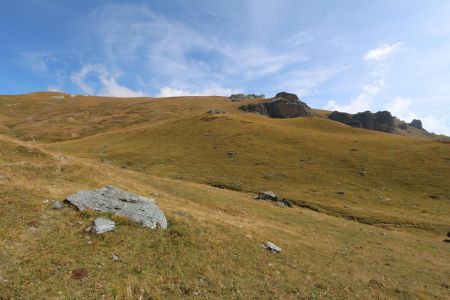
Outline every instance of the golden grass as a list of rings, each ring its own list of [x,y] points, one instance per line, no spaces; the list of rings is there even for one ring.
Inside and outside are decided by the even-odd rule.
[[[84,97],[62,100],[45,109],[35,103],[47,101],[50,94],[42,93],[19,97],[1,97],[0,103],[19,102],[23,109],[3,112],[11,136],[0,135],[0,187],[0,299],[85,299],[206,298],[210,299],[243,298],[295,299],[300,298],[375,298],[447,298],[450,276],[449,243],[444,243],[444,229],[448,228],[450,161],[449,145],[428,140],[408,138],[354,129],[320,118],[277,120],[239,113],[234,105],[219,97],[157,100],[137,99],[122,101]],[[96,187],[111,184],[142,195],[154,196],[170,221],[169,229],[151,231],[113,217],[119,224],[115,231],[99,236],[88,235],[84,230],[97,214],[79,212],[68,207],[60,211],[51,209],[51,199],[63,199],[72,192]],[[320,212],[298,207],[284,209],[269,203],[253,200],[253,192],[270,188],[282,196],[302,201]],[[262,249],[261,243],[269,239],[284,249],[278,256]],[[233,114],[223,116],[210,116],[205,113],[208,108],[225,108]],[[84,267],[89,274],[85,280],[72,279],[71,271]],[[384,228],[342,218],[358,218],[365,223],[388,223]],[[216,182],[238,191],[211,187]],[[41,119],[22,121],[37,113]],[[73,138],[66,132],[77,132],[82,138]],[[228,151],[236,152],[235,160],[229,160]],[[435,194],[443,195],[440,201],[429,197]],[[344,197],[336,195],[337,191],[345,191]],[[119,257],[119,261],[111,260],[113,253]]]

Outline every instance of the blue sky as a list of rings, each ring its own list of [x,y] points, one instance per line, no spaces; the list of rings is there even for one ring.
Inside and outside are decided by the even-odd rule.
[[[227,95],[234,92],[261,93],[271,96],[282,90],[293,92],[313,107],[354,112],[368,110],[389,110],[402,119],[421,118],[429,131],[450,135],[450,1],[390,0],[341,1],[259,0],[240,1],[226,0],[119,1],[81,0],[17,0],[0,2],[0,94],[16,94],[45,90],[64,91],[70,93],[117,96]]]

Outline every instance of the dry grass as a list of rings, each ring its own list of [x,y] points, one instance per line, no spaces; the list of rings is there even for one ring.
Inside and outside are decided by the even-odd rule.
[[[397,298],[447,298],[450,278],[449,243],[444,243],[443,230],[448,227],[450,163],[443,158],[450,158],[449,145],[431,141],[394,136],[349,128],[320,118],[289,120],[274,120],[240,113],[221,97],[161,100],[138,99],[128,102],[79,97],[58,102],[45,109],[35,103],[49,98],[49,93],[28,96],[0,98],[0,108],[5,103],[21,103],[22,109],[2,112],[10,136],[0,135],[0,185],[0,299],[69,299],[223,298],[332,298]],[[100,187],[109,183],[142,195],[154,195],[170,221],[169,229],[151,231],[113,217],[119,224],[115,231],[98,237],[84,232],[97,213],[82,213],[67,207],[60,211],[51,209],[50,199],[63,199],[76,190]],[[297,207],[284,209],[268,203],[254,201],[252,192],[270,188],[283,196],[302,201],[322,212]],[[261,248],[261,241],[271,240],[285,250],[279,255],[272,254]],[[214,107],[228,109],[232,114],[225,116],[208,116],[203,112]],[[369,225],[349,220],[341,217],[357,218],[368,223],[393,223],[386,227]],[[43,120],[17,122],[32,115],[35,110]],[[207,183],[219,183],[239,191],[211,187]],[[236,152],[235,160],[229,160],[228,151]],[[66,132],[77,132],[82,138],[74,138]],[[76,269],[83,269],[82,276],[73,276]],[[28,141],[32,135],[36,142],[20,142],[17,137]],[[436,193],[443,196],[438,199],[429,198]],[[345,191],[344,197],[336,195],[337,191]],[[75,117],[69,122],[65,122],[70,114]],[[113,253],[121,259],[112,261]]]

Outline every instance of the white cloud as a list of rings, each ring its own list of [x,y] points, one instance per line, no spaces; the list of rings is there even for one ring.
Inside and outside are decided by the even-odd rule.
[[[373,81],[369,84],[363,85],[361,88],[361,93],[347,104],[340,104],[334,100],[329,100],[324,109],[342,111],[351,113],[355,113],[372,109],[374,97],[380,94],[383,89],[386,85],[386,78],[388,73],[389,65],[385,60],[401,50],[402,44],[399,42],[392,44],[386,44],[369,51],[365,54],[364,59],[367,63],[368,71]],[[400,105],[400,99],[397,104]]]
[[[332,100],[328,101],[327,106],[326,104],[325,109],[332,110],[342,111],[344,112],[355,113],[367,110],[369,110],[372,104],[373,99],[381,90],[385,85],[385,81],[382,79],[378,79],[368,85],[363,86],[360,94],[354,99],[349,103],[345,105],[339,105],[336,101]]]
[[[445,135],[450,136],[450,119],[448,116],[444,116],[437,118],[438,117],[426,116],[420,118],[422,122],[423,126],[427,131]]]
[[[295,70],[286,72],[282,72],[280,75],[274,76],[274,80],[278,82],[275,86],[276,86],[277,90],[288,90],[294,93],[296,93],[302,96],[310,96],[316,93],[317,87],[322,84],[326,81],[349,68],[349,66],[333,66],[326,68],[321,68],[309,70]]]
[[[299,44],[301,35],[297,36],[291,45],[272,43],[268,46],[256,42],[252,39],[239,43],[220,38],[217,33],[203,29],[201,30],[187,22],[183,23],[155,13],[146,5],[106,5],[90,14],[89,18],[83,22],[90,39],[95,40],[92,44],[102,51],[107,60],[104,64],[124,70],[129,66],[135,66],[134,72],[140,72],[143,78],[148,78],[144,84],[158,90],[162,87],[176,87],[181,90],[192,91],[205,91],[211,86],[219,86],[231,81],[233,85],[244,85],[245,81],[258,79],[264,76],[271,75],[309,59],[304,53]]]
[[[48,85],[47,90],[47,91],[52,92],[61,92],[62,90],[60,86],[52,85]]]
[[[188,90],[178,89],[170,87],[163,87],[160,91],[157,97],[166,97],[189,96],[209,96],[213,95],[220,96],[228,96],[235,93],[239,93],[240,91],[225,88],[219,87],[211,87],[201,91],[195,91],[193,92]]]
[[[412,102],[411,99],[399,97],[396,97],[392,102],[387,105],[387,110],[389,110],[392,114],[393,115],[398,117],[398,118],[407,122],[411,122],[413,119],[417,118],[416,113],[412,112],[411,106]]]
[[[392,102],[387,105],[387,109],[395,116],[396,116],[401,120],[403,120],[409,123],[414,119],[421,119],[423,126],[427,131],[442,134],[450,135],[449,118],[445,115],[438,118],[431,116],[415,112],[412,107],[413,101],[408,98],[396,97]]]
[[[72,73],[71,78],[73,83],[77,85],[84,93],[92,95],[119,97],[144,97],[145,93],[141,91],[136,91],[122,85],[117,82],[118,76],[119,75],[110,73],[103,65],[86,65],[78,72]],[[88,81],[88,77],[92,77],[90,81]]]
[[[394,54],[399,52],[400,51],[401,51],[402,44],[398,42],[397,43],[391,44],[386,44],[382,45],[378,48],[372,49],[365,54],[364,59],[364,60],[369,61],[379,61],[384,60],[388,58]]]

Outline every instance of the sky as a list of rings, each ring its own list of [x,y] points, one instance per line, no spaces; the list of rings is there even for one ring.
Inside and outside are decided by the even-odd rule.
[[[19,94],[37,91],[63,91],[68,93],[124,97],[137,97],[141,96],[162,97],[185,95],[228,95],[232,93],[246,93],[265,94],[268,98],[280,91],[294,92],[312,107],[351,112],[388,110],[401,119],[409,122],[415,118],[421,119],[428,131],[450,135],[450,0],[436,0],[342,0],[338,1],[322,0],[170,0],[125,1],[115,0],[6,0],[0,2],[0,94]]]

